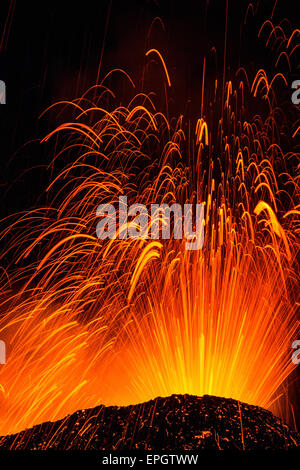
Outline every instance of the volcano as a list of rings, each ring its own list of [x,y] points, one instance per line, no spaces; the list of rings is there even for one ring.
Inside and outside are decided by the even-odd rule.
[[[159,397],[145,403],[123,407],[111,406],[101,406],[76,412],[56,422],[46,422],[16,434],[0,437],[0,450],[44,450],[48,449],[59,450],[121,450],[166,451],[183,450],[187,451],[204,450],[234,450],[247,451],[300,449],[300,434],[293,431],[277,417],[269,411],[257,406],[249,405],[235,400],[206,395],[202,397],[187,395],[173,395],[166,398]]]

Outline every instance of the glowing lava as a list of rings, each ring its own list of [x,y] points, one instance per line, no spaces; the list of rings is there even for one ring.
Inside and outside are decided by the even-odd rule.
[[[219,90],[217,79],[204,96],[213,106],[204,110],[196,123],[186,121],[184,116],[169,121],[151,95],[139,93],[126,106],[113,104],[112,92],[105,87],[105,80],[97,88],[99,101],[94,103],[95,89],[90,89],[82,99],[66,104],[72,108],[73,119],[59,126],[44,141],[57,137],[56,151],[51,166],[56,175],[48,189],[50,205],[14,216],[5,221],[2,237],[6,247],[2,254],[12,262],[2,277],[0,336],[8,343],[8,362],[0,370],[0,434],[19,431],[42,421],[57,419],[76,410],[102,404],[126,404],[142,402],[154,397],[188,393],[198,395],[209,394],[232,398],[267,408],[278,402],[280,387],[294,368],[290,355],[292,341],[297,330],[296,309],[297,276],[296,255],[298,251],[299,181],[295,175],[300,155],[282,150],[279,137],[281,130],[274,117],[274,83],[287,84],[283,76],[268,78],[266,72],[259,70],[252,80],[242,70]],[[121,194],[127,195],[129,203],[205,203],[205,243],[202,251],[186,252],[184,240],[98,240],[95,233],[97,204],[106,202],[114,204]],[[255,99],[264,112],[252,116],[245,103]],[[165,80],[171,83],[164,63]]]

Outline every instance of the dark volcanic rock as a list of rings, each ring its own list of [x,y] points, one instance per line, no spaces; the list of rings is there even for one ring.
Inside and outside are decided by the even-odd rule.
[[[92,409],[79,411],[57,422],[47,422],[17,434],[0,438],[0,449],[42,449],[135,450],[162,450],[166,451],[207,449],[214,450],[232,449],[243,450],[268,450],[289,449],[300,447],[300,435],[292,431],[278,418],[268,411],[259,407],[248,405],[235,400],[209,396],[173,395],[167,398],[159,398],[142,404],[125,407],[108,407],[100,406]]]

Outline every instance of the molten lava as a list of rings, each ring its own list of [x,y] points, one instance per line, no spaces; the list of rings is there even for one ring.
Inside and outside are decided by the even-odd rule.
[[[73,115],[45,138],[43,142],[56,140],[53,160],[50,166],[53,178],[47,190],[49,205],[7,218],[0,234],[5,246],[1,256],[11,261],[2,277],[0,335],[8,346],[8,363],[0,368],[0,435],[11,433],[48,420],[56,420],[76,410],[100,405],[128,405],[171,394],[217,395],[280,411],[281,387],[295,366],[291,360],[291,345],[298,328],[296,312],[298,234],[299,230],[299,154],[281,146],[282,123],[276,117],[276,87],[288,87],[284,74],[270,76],[262,69],[252,76],[242,69],[222,87],[218,76],[211,87],[203,80],[203,108],[196,123],[181,116],[169,119],[151,93],[141,92],[128,98],[128,104],[120,103],[106,84],[107,77],[78,100],[55,104]],[[126,195],[130,204],[205,203],[205,242],[202,250],[189,252],[181,240],[122,239],[100,240],[96,237],[96,208],[101,203],[115,203],[120,195]],[[172,83],[162,56],[154,49],[146,54],[157,63],[167,84]],[[299,35],[294,32],[281,45],[289,58]],[[250,103],[255,104],[261,112],[250,113]],[[262,32],[268,42],[267,23]]]

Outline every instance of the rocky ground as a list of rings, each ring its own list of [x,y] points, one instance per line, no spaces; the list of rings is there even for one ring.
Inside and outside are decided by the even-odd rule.
[[[179,450],[192,451],[204,449],[209,450],[286,450],[300,448],[300,435],[292,431],[282,421],[267,410],[231,399],[209,396],[172,395],[166,398],[158,398],[142,404],[120,407],[109,407],[101,406],[91,409],[78,411],[57,422],[47,422],[14,435],[0,437],[0,450],[14,449],[23,450],[53,449],[58,450],[115,450],[172,451]]]

